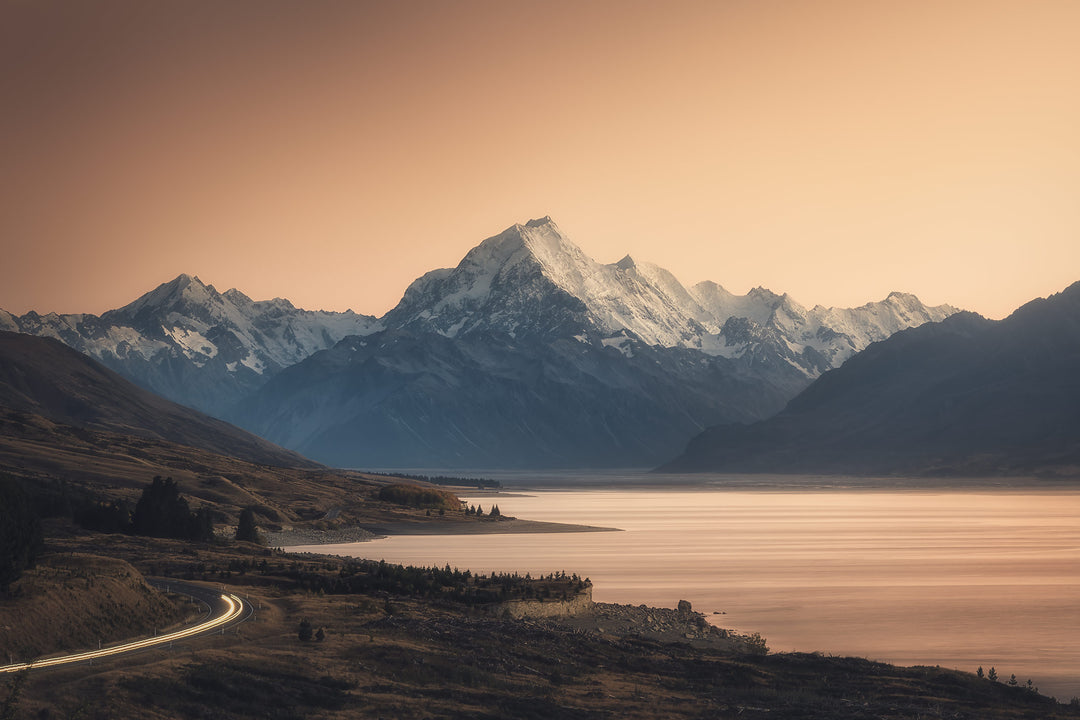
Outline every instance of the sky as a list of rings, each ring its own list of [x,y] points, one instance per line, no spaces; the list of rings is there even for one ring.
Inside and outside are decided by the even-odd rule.
[[[900,290],[995,317],[1080,279],[1080,4],[1074,0],[805,0],[539,1],[135,0],[0,0],[0,309],[103,313],[184,272],[259,299],[287,297],[300,307],[381,314],[397,303],[409,282],[432,268],[454,266],[471,247],[513,224],[548,215],[588,254],[603,263],[628,255],[668,268],[686,285],[710,279],[739,294],[759,285],[790,294],[803,305],[856,306]]]

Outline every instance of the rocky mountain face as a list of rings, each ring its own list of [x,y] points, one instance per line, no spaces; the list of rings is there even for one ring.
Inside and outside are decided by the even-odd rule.
[[[884,301],[853,309],[804,308],[791,299],[760,288],[738,297],[709,282],[686,289],[669,271],[628,258],[609,265],[596,262],[568,240],[548,217],[509,228],[471,250],[456,268],[431,271],[410,285],[399,305],[380,320],[386,331],[347,340],[277,375],[227,416],[235,422],[314,458],[336,465],[472,467],[640,466],[658,463],[680,451],[689,437],[716,422],[747,422],[771,415],[814,378],[872,342],[902,328],[942,318],[956,311],[951,307],[926,308],[913,296],[894,293]]]
[[[282,299],[256,302],[234,289],[222,293],[185,274],[123,307],[100,315],[0,315],[0,329],[58,338],[153,392],[226,419],[323,462],[356,467],[484,467],[637,466],[657,464],[682,451],[688,438],[719,422],[752,422],[771,415],[822,373],[898,330],[942,319],[957,311],[949,306],[926,307],[914,296],[894,293],[882,301],[851,309],[805,308],[791,298],[759,287],[740,297],[709,281],[687,288],[665,269],[626,257],[611,265],[596,262],[570,241],[548,217],[509,228],[472,249],[456,267],[429,272],[410,285],[399,304],[380,320],[362,314],[301,311]]]
[[[628,340],[619,349],[560,337],[547,342],[517,338],[491,329],[454,337],[405,330],[389,330],[369,336],[350,338],[282,372],[229,415],[234,422],[322,462],[345,467],[641,467],[679,448],[712,417],[746,421],[769,414],[783,404],[784,394],[729,360],[682,348],[665,348]]]
[[[726,425],[709,428],[690,443],[685,453],[662,469],[672,471],[861,473],[958,475],[1076,473],[1080,463],[1080,289],[1080,282],[1056,295],[1024,305],[1005,320],[994,322],[966,312],[942,321],[906,330],[861,352],[839,368],[824,374],[774,417],[749,425]]]
[[[0,329],[54,338],[94,358],[138,384],[169,399],[219,416],[278,372],[350,335],[366,334],[380,328],[375,318],[350,312],[308,311],[296,308],[287,300],[253,301],[235,288],[222,293],[191,275],[181,275],[123,307],[97,316],[88,314],[42,315],[32,312],[17,318],[0,310]]]

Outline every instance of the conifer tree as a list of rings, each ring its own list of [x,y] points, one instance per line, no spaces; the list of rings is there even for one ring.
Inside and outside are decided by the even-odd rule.
[[[256,526],[254,513],[251,508],[245,508],[240,515],[235,536],[235,540],[256,543],[262,543]]]

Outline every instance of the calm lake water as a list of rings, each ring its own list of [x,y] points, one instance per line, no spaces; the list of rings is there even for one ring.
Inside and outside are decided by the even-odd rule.
[[[1080,695],[1080,492],[987,490],[926,491],[836,490],[799,491],[684,489],[588,489],[529,492],[528,496],[473,497],[487,509],[494,499],[504,514],[530,519],[622,528],[621,532],[521,535],[395,537],[372,542],[305,549],[416,565],[450,565],[480,571],[577,572],[593,579],[595,601],[673,606],[685,598],[718,625],[764,635],[773,651],[797,650],[859,656],[904,665],[937,665],[971,671],[994,666],[1003,681],[1014,673],[1022,684],[1030,677],[1043,693],[1065,700]]]

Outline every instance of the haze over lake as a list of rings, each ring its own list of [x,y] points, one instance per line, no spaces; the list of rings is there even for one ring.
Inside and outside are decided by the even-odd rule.
[[[446,536],[399,536],[369,543],[308,549],[418,565],[452,565],[477,571],[576,571],[593,579],[595,601],[670,606],[685,598],[718,625],[765,635],[773,651],[809,651],[860,656],[904,665],[927,664],[968,670],[995,667],[1004,682],[1014,673],[1022,684],[1030,677],[1043,692],[1065,700],[1080,694],[1080,517],[1080,492],[1068,490],[895,490],[827,489],[815,490],[624,489],[536,490],[525,496],[475,496],[486,509],[496,500],[504,514],[531,519],[621,528],[622,532],[533,535]]]

